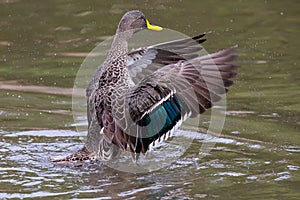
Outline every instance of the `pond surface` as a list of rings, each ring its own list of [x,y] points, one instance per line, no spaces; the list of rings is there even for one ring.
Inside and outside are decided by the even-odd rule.
[[[119,1],[51,1],[51,5],[45,1],[0,0],[0,175],[0,199],[36,198],[69,199],[85,198],[108,199],[300,199],[300,89],[299,46],[300,24],[299,1],[216,1],[153,1],[149,2],[133,1],[126,3]],[[226,121],[221,137],[215,139],[216,144],[210,153],[203,158],[199,157],[198,153],[201,142],[206,136],[205,132],[209,119],[209,114],[203,115],[203,124],[199,131],[197,127],[189,127],[187,132],[198,131],[196,139],[186,153],[168,167],[149,173],[135,174],[118,171],[108,167],[100,162],[89,163],[73,166],[55,165],[48,161],[49,157],[62,155],[75,151],[81,147],[86,133],[76,131],[76,126],[72,114],[72,89],[77,71],[87,54],[98,44],[113,34],[122,14],[131,9],[141,9],[151,21],[162,26],[190,35],[211,31],[204,45],[207,51],[212,52],[236,44],[240,45],[237,51],[239,55],[238,62],[241,66],[236,82],[227,95],[227,114]]]

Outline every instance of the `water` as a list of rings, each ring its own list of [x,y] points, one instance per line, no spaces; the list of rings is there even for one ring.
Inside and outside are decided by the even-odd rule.
[[[0,199],[21,198],[60,198],[139,199],[300,199],[300,141],[299,66],[299,1],[211,1],[207,2],[193,1],[183,1],[161,2],[161,1],[122,3],[118,1],[74,1],[70,2],[54,1],[49,5],[46,1],[0,1],[0,165]],[[150,173],[134,174],[114,170],[99,162],[69,166],[55,165],[48,161],[49,157],[61,155],[74,151],[81,147],[85,134],[76,132],[71,110],[72,105],[71,94],[75,76],[86,54],[94,48],[96,44],[113,35],[117,24],[122,14],[128,10],[137,8],[143,11],[153,23],[191,35],[211,31],[204,46],[210,52],[236,44],[240,45],[237,51],[241,67],[235,84],[227,95],[227,117],[222,137],[215,139],[216,144],[211,152],[202,159],[198,154],[209,119],[209,114],[203,115],[203,124],[197,137],[187,152],[168,167]],[[188,127],[189,132],[199,130],[195,127]]]

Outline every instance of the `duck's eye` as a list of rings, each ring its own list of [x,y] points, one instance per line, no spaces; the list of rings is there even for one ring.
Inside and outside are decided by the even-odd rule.
[[[136,20],[131,24],[132,29],[133,28],[139,28],[143,27],[143,24],[145,24],[144,20],[140,18]]]

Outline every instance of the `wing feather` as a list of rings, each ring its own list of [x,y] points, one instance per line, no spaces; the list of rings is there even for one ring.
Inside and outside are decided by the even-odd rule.
[[[134,159],[138,159],[140,153],[144,153],[148,151],[150,146],[162,138],[167,138],[175,128],[179,126],[187,117],[194,117],[212,107],[214,103],[220,100],[223,94],[227,92],[227,88],[233,84],[232,78],[236,77],[236,70],[238,65],[227,63],[236,59],[236,55],[231,52],[237,47],[232,47],[209,55],[194,57],[194,52],[199,50],[199,48],[194,47],[192,43],[199,43],[203,42],[202,35],[199,36],[157,45],[146,48],[142,48],[134,50],[129,53],[130,61],[129,69],[132,76],[139,76],[140,79],[134,87],[130,88],[123,101],[120,105],[126,107],[115,114],[110,104],[106,106],[104,102],[96,104],[96,108],[98,119],[103,125],[103,133],[107,141],[119,147],[123,150],[127,150],[131,151]],[[191,57],[191,59],[186,60],[172,52],[159,49],[162,47],[171,49]],[[152,64],[157,64],[154,66],[163,66],[153,71],[151,68]],[[143,76],[138,75],[148,72]]]

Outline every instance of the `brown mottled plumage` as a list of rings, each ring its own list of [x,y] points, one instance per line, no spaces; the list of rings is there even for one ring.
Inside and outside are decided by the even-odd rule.
[[[87,98],[88,132],[87,141],[83,148],[74,154],[63,159],[53,160],[55,162],[83,161],[89,159],[96,159],[109,160],[117,156],[119,152],[127,150],[132,153],[134,160],[138,159],[139,154],[148,151],[151,144],[161,137],[165,137],[185,120],[190,117],[195,117],[212,107],[213,103],[221,100],[221,95],[227,92],[226,88],[233,84],[231,79],[236,75],[235,70],[237,65],[227,64],[237,57],[231,53],[237,47],[232,47],[212,54],[201,56],[196,53],[202,49],[199,44],[205,41],[202,34],[197,36],[141,48],[128,51],[128,39],[136,32],[150,27],[143,13],[139,11],[130,11],[123,16],[120,22],[110,50],[105,61],[100,65],[87,89]]]

